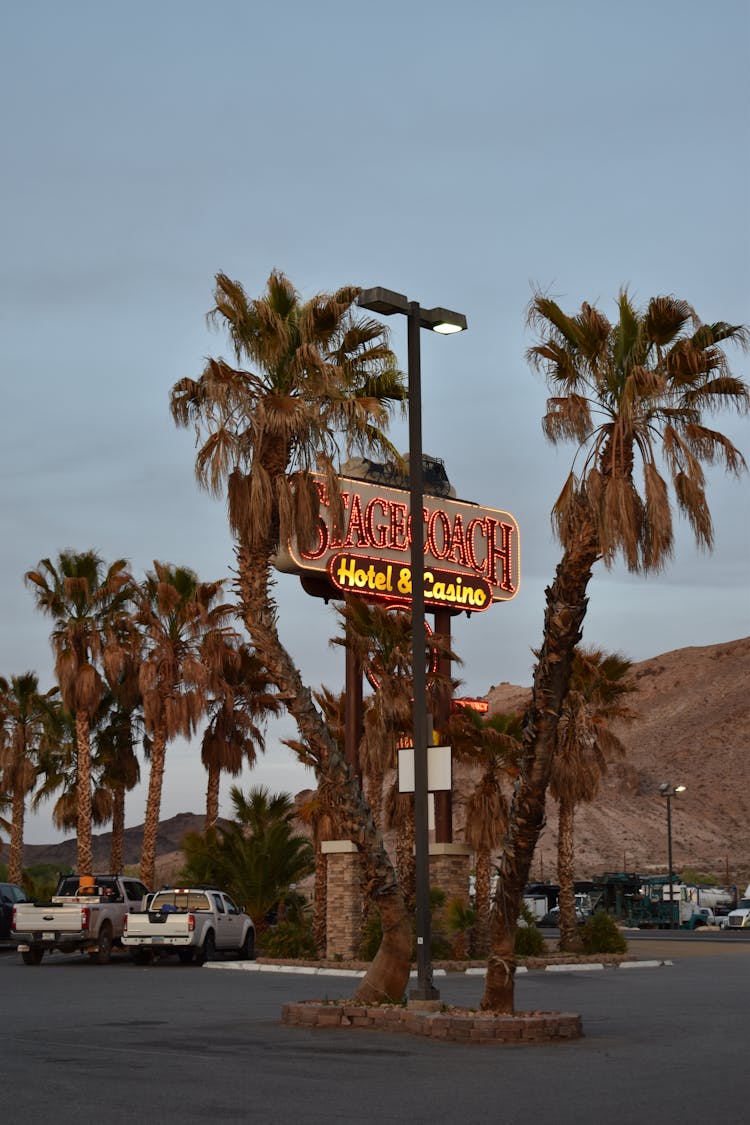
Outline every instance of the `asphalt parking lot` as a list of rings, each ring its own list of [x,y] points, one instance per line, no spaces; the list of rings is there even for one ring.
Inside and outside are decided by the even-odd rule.
[[[5,1089],[4,1121],[74,1123],[94,1115],[117,1125],[139,1115],[158,1122],[410,1122],[514,1125],[542,1119],[560,1125],[602,1122],[712,1123],[726,1117],[742,1121],[750,1087],[747,1064],[750,942],[661,940],[633,942],[638,957],[670,957],[674,964],[658,968],[527,974],[517,980],[518,1009],[579,1011],[583,1018],[584,1038],[574,1043],[510,1047],[437,1043],[397,1034],[342,1029],[313,1031],[280,1026],[279,1013],[286,1000],[350,996],[354,983],[346,978],[301,976],[291,973],[225,972],[181,966],[175,960],[141,969],[122,954],[103,967],[78,957],[49,956],[39,967],[24,966],[14,952],[0,956],[0,989],[6,1021],[2,1071]],[[482,995],[482,978],[451,974],[437,981],[444,1003],[475,1007]]]

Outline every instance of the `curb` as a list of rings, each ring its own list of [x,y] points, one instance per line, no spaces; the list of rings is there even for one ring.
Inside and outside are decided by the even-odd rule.
[[[308,966],[268,964],[257,962],[207,962],[202,968],[213,970],[230,970],[244,972],[262,972],[355,978],[364,978],[366,970],[327,968]],[[625,962],[614,965],[606,965],[601,963],[554,964],[530,970],[525,966],[516,967],[516,975],[532,972],[577,972],[666,967],[673,966],[674,962],[669,959]],[[486,976],[486,968],[469,968],[455,971],[455,976]],[[445,977],[449,975],[445,969],[433,969],[433,977]],[[412,971],[409,977],[416,978],[418,972]]]

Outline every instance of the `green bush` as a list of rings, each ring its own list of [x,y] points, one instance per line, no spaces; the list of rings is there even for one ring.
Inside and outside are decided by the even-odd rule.
[[[55,892],[59,880],[60,870],[58,864],[33,864],[24,870],[22,880],[23,887],[28,897],[34,901],[48,901]]]
[[[470,955],[472,931],[476,923],[476,910],[462,899],[453,897],[447,904],[445,910],[446,923],[450,937],[452,960],[465,960]]]
[[[259,939],[260,951],[263,955],[273,958],[285,958],[313,960],[317,959],[317,952],[311,926],[304,919],[279,922],[275,927],[266,931]]]
[[[434,960],[449,960],[453,959],[453,945],[442,933],[432,935],[430,944],[431,950],[431,958]],[[417,949],[415,944],[412,951],[412,960],[417,961]]]
[[[516,930],[514,950],[516,957],[538,957],[544,955],[546,948],[544,937],[534,922],[530,924],[519,924]]]
[[[580,934],[583,944],[583,949],[585,954],[608,953],[622,953],[627,951],[627,942],[611,916],[604,911],[599,910],[580,927]]]

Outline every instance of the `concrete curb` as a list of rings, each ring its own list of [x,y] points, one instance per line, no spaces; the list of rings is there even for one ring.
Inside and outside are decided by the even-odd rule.
[[[262,972],[355,978],[363,978],[366,970],[307,966],[268,964],[257,962],[208,962],[202,968],[214,970],[231,970],[245,972]],[[675,964],[671,959],[624,962],[613,965],[606,965],[602,963],[553,964],[531,970],[524,966],[519,966],[516,970],[517,975],[532,972],[577,972],[666,967]],[[477,976],[486,976],[486,968],[468,968],[464,970],[456,970],[454,975]],[[449,975],[445,969],[433,969],[433,977],[445,977]],[[410,977],[417,977],[416,971],[412,971]]]

